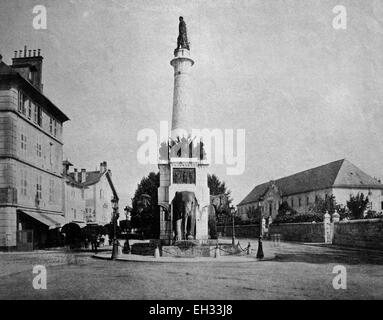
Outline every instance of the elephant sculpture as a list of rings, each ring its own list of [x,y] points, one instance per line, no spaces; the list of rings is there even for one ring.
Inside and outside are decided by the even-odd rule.
[[[219,195],[214,195],[210,196],[210,204],[208,208],[208,231],[210,239],[217,239],[217,229],[216,227],[217,213],[226,207],[227,207],[228,203],[228,199],[226,195],[225,194],[221,194]]]
[[[198,203],[194,193],[192,192],[185,191],[181,192],[176,192],[175,196],[172,202],[173,214],[173,218],[175,234],[176,241],[183,240],[191,240],[195,239],[196,212],[198,207]]]

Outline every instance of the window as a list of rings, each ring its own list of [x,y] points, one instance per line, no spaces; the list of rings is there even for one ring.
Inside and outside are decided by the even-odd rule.
[[[26,150],[27,148],[27,137],[23,134],[21,134],[21,148],[22,150]]]
[[[307,195],[306,200],[306,205],[309,205],[309,197]]]
[[[54,181],[51,179],[50,178],[49,185],[49,202],[52,202],[50,203],[54,202]]]
[[[28,107],[28,118],[31,119],[32,115],[32,106],[33,104],[31,100],[29,100]]]
[[[38,157],[42,157],[42,148],[41,144],[37,143],[36,146],[36,152]]]
[[[38,121],[38,107],[35,103],[34,105],[34,122],[37,123]]]
[[[49,130],[50,134],[54,133],[53,132],[53,119],[54,118],[50,117]]]
[[[302,203],[301,202],[301,198],[298,198],[298,206],[301,207]]]
[[[57,122],[58,121],[54,120],[54,134],[55,138],[57,135]]]
[[[40,127],[42,124],[42,111],[40,106],[38,106],[37,111],[37,123]]]
[[[19,99],[18,110],[19,112],[24,114],[25,116],[26,112],[26,105],[27,99],[25,95],[22,91],[19,91]]]
[[[27,197],[27,172],[26,170],[22,170],[21,173],[21,186],[20,191],[21,189],[21,195],[25,197],[26,195]]]
[[[295,200],[291,199],[291,206],[293,209],[294,205],[294,201]]]
[[[103,193],[101,188],[100,191],[100,199],[102,199]]]
[[[23,104],[22,111],[23,115],[27,115],[27,112],[29,108],[29,100],[24,94]]]
[[[381,210],[383,210],[383,200],[381,203]]]
[[[36,191],[36,199],[38,200],[38,204],[42,198],[42,176],[37,176]]]

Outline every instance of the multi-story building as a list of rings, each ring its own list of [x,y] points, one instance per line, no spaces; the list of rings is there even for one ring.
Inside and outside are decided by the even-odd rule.
[[[66,204],[65,215],[68,222],[73,221],[80,222],[80,215],[82,220],[88,224],[97,224],[103,226],[108,224],[111,222],[112,214],[111,199],[117,194],[112,181],[112,175],[111,170],[107,169],[107,162],[102,162],[100,165],[100,170],[92,171],[80,170],[74,169],[74,171],[69,173],[66,185]],[[83,210],[83,215],[81,216],[80,210]]]
[[[259,207],[264,217],[267,218],[270,216],[274,219],[278,213],[279,207],[284,200],[289,204],[289,206],[299,212],[307,212],[314,203],[316,199],[323,199],[327,196],[334,195],[337,203],[345,206],[351,195],[363,194],[369,198],[369,204],[368,209],[378,212],[383,211],[383,183],[365,173],[346,159],[342,159],[314,168],[291,175],[277,180],[264,183],[256,186],[238,205],[238,213],[243,216]]]
[[[86,227],[85,212],[85,192],[86,186],[80,181],[85,181],[85,169],[82,169],[80,178],[77,172],[76,168],[73,175],[69,174],[69,168],[73,165],[67,160],[63,162],[64,195],[63,196],[63,209],[66,223],[75,223],[82,227]]]
[[[63,123],[70,119],[43,94],[42,73],[43,58],[38,50],[27,50],[25,46],[24,51],[16,52],[11,65],[4,63],[0,55],[0,248],[13,249],[31,245],[33,239],[34,248],[42,247],[52,242],[58,235],[58,230],[65,222],[63,214],[62,179]]]

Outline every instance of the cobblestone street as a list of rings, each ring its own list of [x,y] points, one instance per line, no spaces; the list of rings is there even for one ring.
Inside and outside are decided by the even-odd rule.
[[[0,253],[0,299],[229,299],[383,299],[383,252],[362,250],[355,250],[317,245],[286,243],[275,246],[270,242],[264,241],[264,252],[276,254],[272,261],[252,262],[237,262],[225,261],[193,263],[159,263],[112,261],[102,260],[92,258],[92,253],[68,253],[57,251],[41,251],[30,253]],[[47,290],[35,290],[32,286],[33,276],[32,270],[34,265],[44,265],[47,269]],[[335,290],[331,284],[335,276],[332,272],[335,265],[344,265],[347,271],[347,290]],[[252,248],[257,249],[257,242],[252,240]],[[249,240],[240,239],[243,247]]]

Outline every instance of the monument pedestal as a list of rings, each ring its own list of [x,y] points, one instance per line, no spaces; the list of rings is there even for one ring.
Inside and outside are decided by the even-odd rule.
[[[194,158],[171,158],[170,161],[163,161],[159,164],[160,176],[160,186],[158,190],[158,202],[160,206],[160,238],[162,243],[169,244],[173,241],[175,236],[174,229],[174,215],[172,203],[177,192],[189,191],[194,193],[198,204],[196,212],[195,240],[201,241],[208,240],[208,207],[210,204],[210,192],[208,187],[207,174],[208,163]]]

